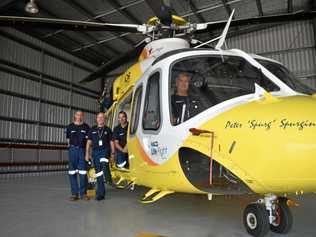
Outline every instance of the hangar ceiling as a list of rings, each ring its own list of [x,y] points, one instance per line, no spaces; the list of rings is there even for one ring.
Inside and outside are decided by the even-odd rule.
[[[42,0],[35,1],[40,10],[36,17],[42,17],[94,21],[98,22],[121,23],[135,23],[140,24],[146,21],[155,14],[145,0],[93,0],[89,1],[83,0],[56,0],[52,1]],[[23,29],[18,29],[21,31],[66,51],[97,66],[107,62],[117,55],[128,51],[145,37],[139,34],[108,32],[75,32],[59,30],[57,31],[38,29],[27,30]],[[267,0],[171,0],[171,3],[176,13],[191,22],[207,22],[227,19],[232,9],[235,9],[235,19],[297,11],[311,9],[314,3],[314,0],[279,0],[275,1]],[[24,7],[28,0],[2,0],[0,3],[0,14],[5,15],[28,16],[35,16],[24,11]],[[241,27],[233,29],[233,35],[256,30],[263,25],[259,26]]]

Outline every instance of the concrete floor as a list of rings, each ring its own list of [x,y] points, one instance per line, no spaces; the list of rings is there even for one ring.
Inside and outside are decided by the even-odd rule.
[[[217,197],[212,201],[208,201],[205,196],[180,194],[171,195],[153,204],[141,205],[137,200],[146,190],[137,186],[134,192],[113,189],[109,190],[108,197],[105,201],[99,202],[92,200],[88,202],[81,201],[77,202],[68,202],[68,180],[66,176],[44,176],[42,177],[31,177],[20,179],[0,181],[0,237],[7,237],[54,237],[58,236],[69,237],[93,236],[118,237],[133,237],[138,236],[142,233],[150,233],[170,237],[238,237],[247,236],[243,226],[241,218],[243,209],[249,200],[245,198],[233,198]],[[307,237],[316,236],[316,195],[299,198],[301,206],[293,209],[294,221],[293,231],[287,236],[296,237],[302,236]],[[271,233],[267,237],[280,236]]]

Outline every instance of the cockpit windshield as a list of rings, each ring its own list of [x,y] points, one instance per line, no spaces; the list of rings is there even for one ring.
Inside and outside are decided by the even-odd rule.
[[[295,91],[301,93],[305,94],[310,95],[314,94],[316,91],[303,83],[302,81],[296,78],[294,74],[281,64],[265,60],[256,60],[272,73],[281,80],[288,86]]]
[[[209,108],[224,101],[244,95],[255,93],[255,83],[269,92],[281,91],[279,87],[269,79],[258,69],[242,58],[237,56],[224,56],[218,55],[208,56],[195,56],[179,60],[172,64],[171,69],[170,89],[171,123],[175,125],[179,124],[191,118]],[[300,92],[310,94],[314,92],[295,79],[293,75],[285,68],[282,65],[268,61],[259,60],[269,70],[278,77],[286,84],[293,89]]]

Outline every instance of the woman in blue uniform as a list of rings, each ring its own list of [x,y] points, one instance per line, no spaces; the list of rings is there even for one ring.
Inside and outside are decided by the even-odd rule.
[[[76,111],[74,117],[74,121],[66,127],[65,134],[66,132],[66,137],[68,142],[69,150],[69,177],[71,189],[71,195],[70,200],[75,201],[79,199],[79,195],[82,200],[87,200],[89,199],[86,194],[87,174],[87,164],[85,160],[85,148],[88,134],[89,130],[89,126],[83,122],[84,118],[84,113],[81,111]],[[79,176],[80,186],[78,187],[78,179],[77,175],[79,172]]]
[[[96,200],[103,200],[105,195],[104,177],[104,173],[107,172],[106,168],[114,154],[114,145],[112,141],[112,132],[110,128],[105,125],[105,116],[102,112],[97,114],[97,125],[91,128],[88,134],[88,139],[86,147],[86,161],[90,161],[90,150],[92,146],[92,159],[96,170],[97,184]]]

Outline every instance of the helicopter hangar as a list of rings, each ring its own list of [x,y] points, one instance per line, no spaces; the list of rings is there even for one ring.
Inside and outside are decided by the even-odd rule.
[[[256,195],[225,195],[219,196],[176,193],[148,205],[139,201],[149,188],[132,184],[123,188],[106,185],[105,201],[99,202],[93,200],[72,202],[67,199],[70,193],[68,177],[68,147],[64,131],[67,124],[71,123],[76,110],[84,112],[86,123],[92,126],[96,120],[96,113],[107,110],[105,101],[112,96],[111,91],[115,81],[125,71],[137,61],[143,47],[157,37],[184,38],[191,49],[203,47],[214,50],[237,49],[280,62],[303,84],[316,91],[316,0],[179,0],[161,1],[139,0],[24,0],[1,0],[0,5],[0,209],[1,236],[99,236],[136,237],[217,236],[249,236],[243,226],[242,213],[247,204],[257,199]],[[315,221],[316,217],[315,194],[302,195],[302,191],[292,195],[301,206],[292,208],[294,219],[292,231],[282,236],[298,236],[311,237],[316,235]],[[166,11],[155,19],[159,2],[176,17],[162,20]],[[209,24],[201,34],[194,34],[208,22],[222,22],[221,27],[208,28]],[[178,33],[180,27],[167,32],[163,31],[179,25],[186,29],[184,34]],[[226,35],[222,33],[230,15],[231,25]],[[221,48],[216,48],[217,41],[211,41],[217,37],[223,40]],[[56,20],[40,22],[37,18],[48,18]],[[136,24],[138,33],[129,32]],[[276,233],[269,232],[267,236],[280,236]],[[113,114],[112,120],[117,121],[117,112]],[[244,22],[238,19],[249,19],[249,25]],[[55,19],[71,20],[66,23]],[[22,19],[1,16],[25,17]],[[165,26],[169,20],[170,26]]]

